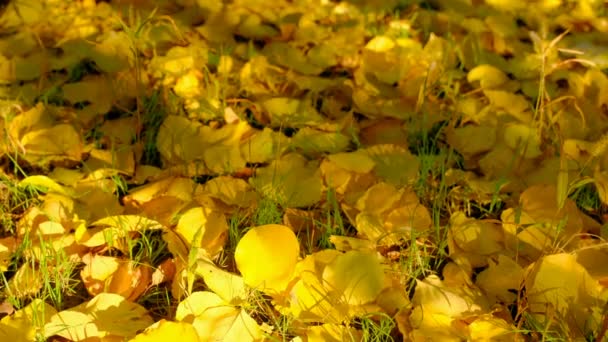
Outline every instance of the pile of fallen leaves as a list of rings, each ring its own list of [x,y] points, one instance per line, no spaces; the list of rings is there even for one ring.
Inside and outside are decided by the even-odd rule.
[[[601,340],[608,330],[608,232],[603,225],[608,188],[608,6],[599,0],[486,0],[232,1],[200,0],[118,1],[12,0],[0,20],[0,131],[2,235],[0,241],[0,341],[81,340],[166,341],[178,336],[185,341],[341,341],[360,340],[507,341],[551,338]]]

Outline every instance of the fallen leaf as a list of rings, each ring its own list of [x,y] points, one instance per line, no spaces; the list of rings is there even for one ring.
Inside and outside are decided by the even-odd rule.
[[[234,256],[237,266],[243,277],[244,282],[249,286],[263,291],[280,292],[286,289],[287,285],[292,279],[299,253],[299,242],[293,231],[289,227],[273,224],[251,228],[241,239],[234,252]],[[259,265],[265,265],[262,269]]]

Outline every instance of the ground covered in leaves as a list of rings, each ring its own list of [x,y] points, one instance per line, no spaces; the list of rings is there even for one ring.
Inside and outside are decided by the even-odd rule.
[[[0,9],[0,224],[0,341],[167,341],[179,336],[182,341],[469,341],[604,340],[608,326],[608,231],[604,227],[608,188],[608,6],[600,0],[376,0],[217,1],[213,0],[108,1],[12,0]]]

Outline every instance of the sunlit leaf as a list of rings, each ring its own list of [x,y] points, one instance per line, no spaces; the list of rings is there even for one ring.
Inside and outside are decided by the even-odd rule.
[[[243,277],[244,281],[248,286],[262,290],[277,291],[281,291],[285,289],[289,281],[291,281],[299,253],[299,243],[293,231],[289,227],[273,224],[252,228],[242,237],[237,246],[234,255],[237,266]],[[261,268],[260,265],[266,265]]]
[[[169,340],[173,339],[177,337],[185,341],[190,341],[195,342],[202,341],[199,337],[195,328],[191,324],[183,322],[174,322],[162,320],[148,328],[142,333],[139,334],[129,341],[132,342],[153,342]]]
[[[175,230],[190,247],[202,247],[208,252],[210,256],[215,256],[222,248],[225,242],[227,236],[228,226],[226,218],[222,213],[214,211],[208,208],[198,207],[189,210],[182,215]]]
[[[81,341],[91,337],[104,338],[129,338],[135,336],[137,332],[147,327],[153,323],[146,310],[137,304],[129,302],[121,295],[107,293],[101,293],[89,301],[72,308],[62,311],[52,316],[44,328],[46,337],[57,335],[73,341]]]
[[[31,303],[11,315],[3,317],[0,321],[0,338],[4,341],[38,341],[43,335],[44,325],[50,321],[51,317],[58,312],[52,306],[40,299],[34,299]]]
[[[214,293],[213,292],[195,292],[179,304],[176,311],[176,320],[192,324],[196,330],[200,339],[204,341],[224,340],[245,341],[253,341],[261,338],[261,330],[257,323],[242,309],[229,305]]]

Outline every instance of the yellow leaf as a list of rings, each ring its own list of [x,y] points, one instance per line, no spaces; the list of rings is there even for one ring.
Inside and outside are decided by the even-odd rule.
[[[92,223],[91,222],[91,226],[101,226],[111,228],[115,228],[120,230],[129,231],[141,231],[155,229],[160,229],[164,227],[157,222],[142,216],[134,215],[117,215],[115,216],[109,216],[99,220]]]
[[[190,247],[200,247],[205,249],[210,256],[214,256],[221,251],[227,237],[228,225],[224,214],[207,208],[200,207],[196,207],[189,210],[182,215],[179,220],[175,230],[184,240]]]
[[[380,239],[383,239],[383,242],[389,244],[396,241],[386,240],[388,231],[379,217],[370,213],[365,212],[361,212],[356,215],[355,220],[355,225],[357,232],[363,235],[367,239],[377,244]]]
[[[83,80],[76,82],[65,84],[62,88],[64,98],[72,104],[87,102],[91,104],[86,107],[94,106],[94,113],[107,113],[111,108],[117,97],[111,83],[111,79],[106,75],[94,76],[85,76]]]
[[[5,341],[33,341],[39,341],[42,336],[44,325],[50,321],[51,316],[55,315],[57,311],[50,305],[39,299],[34,299],[31,303],[11,315],[3,317],[0,321],[0,340]]]
[[[477,66],[470,71],[467,76],[467,80],[470,84],[479,80],[481,88],[488,89],[492,89],[497,88],[501,86],[506,83],[509,79],[505,73],[501,70],[491,65],[486,64]]]
[[[201,159],[208,144],[204,136],[210,129],[198,123],[190,121],[186,118],[175,115],[169,115],[164,120],[159,130],[157,138],[157,147],[162,158],[170,163],[185,162]]]
[[[491,6],[503,11],[516,11],[523,10],[527,7],[527,2],[523,0],[486,0],[487,1],[485,2]]]
[[[253,207],[257,201],[258,196],[254,189],[245,181],[241,179],[228,176],[220,176],[212,179],[205,183],[204,187],[205,191],[210,196],[218,199],[228,205],[234,205],[243,208]]]
[[[30,262],[26,262],[19,268],[8,282],[8,288],[11,294],[19,298],[38,293],[43,285],[43,279],[40,275],[41,270]]]
[[[135,157],[133,148],[130,146],[121,147],[116,152],[115,150],[93,149],[89,152],[89,157],[84,164],[84,167],[91,172],[106,169],[115,170],[118,172],[129,175],[133,174],[135,170]]]
[[[306,75],[319,75],[323,70],[323,68],[310,63],[302,50],[297,48],[297,47],[286,42],[275,41],[265,45],[262,53],[275,64],[289,68]]]
[[[334,324],[321,324],[323,325],[312,326],[308,328],[306,334],[309,342],[332,342],[355,341],[360,341],[364,338],[361,332],[353,328],[342,325]]]
[[[313,125],[323,123],[325,119],[316,112],[313,107],[310,106],[308,102],[296,98],[276,97],[262,101],[261,106],[270,114],[271,124],[274,127],[279,127],[282,125],[287,125],[291,127],[297,127],[305,125]]]
[[[35,187],[35,188],[44,192],[55,192],[62,195],[68,196],[72,195],[70,189],[62,186],[55,181],[48,177],[43,175],[32,175],[34,176],[29,176],[20,181],[19,184],[20,187],[31,186]]]
[[[191,324],[183,322],[172,322],[163,319],[147,329],[144,332],[137,335],[132,339],[128,341],[133,342],[154,342],[174,340],[177,336],[181,341],[194,342],[202,341],[199,337],[195,328]]]
[[[346,170],[354,172],[363,173],[367,173],[371,171],[374,167],[375,163],[372,158],[365,153],[358,151],[353,152],[332,154],[327,157],[328,160],[334,163],[338,166]]]
[[[299,150],[305,155],[317,156],[322,153],[337,153],[346,149],[350,143],[350,139],[345,135],[339,132],[325,132],[306,127],[304,127],[297,132],[292,138],[291,147]]]
[[[132,62],[133,54],[131,51],[131,41],[126,32],[119,32],[112,32],[112,34],[106,35],[101,43],[97,44],[94,49],[90,53],[90,57],[96,64],[99,69],[108,73],[112,73],[120,71],[129,67]]]
[[[241,155],[239,144],[227,145],[223,144],[219,144],[207,148],[204,153],[203,158],[206,166],[211,172],[220,174],[223,173],[234,173],[246,167],[246,161]]]
[[[467,331],[453,322],[464,314],[480,313],[488,309],[482,301],[481,294],[467,293],[464,289],[451,287],[447,287],[435,274],[422,280],[417,280],[416,290],[412,299],[412,303],[414,307],[410,316],[410,323],[414,329],[414,335],[419,337],[428,336],[438,340],[458,340],[458,337],[465,337]]]
[[[451,238],[458,248],[466,252],[483,255],[490,255],[498,252],[504,249],[502,242],[503,238],[502,233],[502,228],[497,224],[491,221],[485,220],[480,220],[469,218],[462,212],[455,212],[450,219],[450,228],[449,233]]]
[[[375,52],[386,52],[392,50],[396,45],[394,41],[390,38],[385,36],[377,36],[368,42],[365,48]]]
[[[146,310],[137,304],[129,302],[123,297],[117,294],[101,293],[89,301],[72,308],[62,311],[52,316],[49,323],[45,324],[45,337],[57,335],[73,341],[81,341],[96,337],[101,338],[129,338],[135,336],[137,332],[144,329],[153,323]]]
[[[249,138],[242,142],[240,146],[241,154],[248,163],[263,163],[268,162],[281,155],[284,150],[288,147],[289,138],[279,132],[275,132],[266,126],[262,131],[255,133]]]
[[[189,72],[179,78],[176,83],[173,89],[178,96],[185,98],[193,98],[200,95],[201,89],[199,78],[203,76],[201,74],[199,77],[200,72],[197,72],[191,69]]]
[[[521,281],[523,280],[524,270],[512,259],[504,255],[499,255],[496,262],[490,260],[488,268],[484,270],[477,276],[475,284],[487,294],[490,299],[504,303],[512,303],[517,298],[517,294],[513,293],[513,290],[518,291],[521,286]]]
[[[204,291],[193,293],[179,304],[176,311],[176,320],[192,323],[202,341],[254,341],[262,338],[262,333],[260,328],[255,321],[244,310],[229,305],[218,296],[212,292]]]
[[[227,272],[216,266],[210,260],[198,260],[196,266],[195,273],[203,278],[207,287],[228,303],[236,305],[246,301],[248,293],[243,278],[234,274]]]
[[[251,228],[241,239],[235,250],[234,256],[237,266],[243,277],[244,282],[249,286],[263,291],[278,292],[283,291],[291,280],[299,254],[299,242],[293,231],[289,227],[273,224]]]
[[[365,150],[370,157],[375,162],[374,173],[383,180],[396,186],[406,186],[411,184],[417,180],[419,171],[419,162],[418,158],[410,153],[406,148],[394,145],[376,145]]]
[[[72,125],[66,124],[59,124],[48,128],[34,131],[25,134],[21,140],[21,143],[26,152],[25,156],[28,161],[35,163],[44,163],[51,160],[62,160],[80,161],[84,150],[81,136]]]
[[[523,113],[529,110],[531,105],[528,101],[523,95],[511,93],[511,92],[500,90],[484,90],[484,93],[494,107],[502,109],[508,113],[524,122],[528,122],[529,114]]]
[[[507,146],[514,150],[520,151],[520,153],[526,158],[536,158],[542,154],[541,147],[541,137],[537,130],[524,124],[514,123],[516,124],[510,124],[505,127],[504,140]]]
[[[313,161],[308,161],[302,156],[296,153],[292,153],[274,161],[267,167],[258,169],[256,173],[255,177],[250,178],[250,183],[263,195],[280,204],[285,207],[304,207],[312,205],[321,200],[322,190],[322,184],[317,162]]]
[[[348,308],[335,296],[330,295],[330,291],[324,286],[317,268],[316,263],[320,263],[318,259],[319,254],[315,254],[308,256],[303,260],[298,263],[296,271],[300,279],[293,286],[290,291],[290,310],[297,318],[306,321],[322,322],[340,324],[348,319]]]
[[[402,192],[397,190],[392,184],[381,182],[369,188],[357,201],[355,206],[359,211],[378,215],[383,213],[398,203],[402,196]]]
[[[495,317],[491,314],[487,314],[475,319],[469,326],[470,339],[473,341],[485,341],[508,342],[523,339],[517,332],[517,328],[511,324],[500,318]]]
[[[494,145],[496,141],[496,125],[465,125],[467,126],[451,129],[449,129],[447,135],[448,142],[460,153],[466,157],[470,157],[480,153],[489,151]]]
[[[543,256],[531,267],[525,280],[526,292],[530,310],[540,324],[546,324],[550,327],[559,323],[561,327],[565,327],[566,332],[569,339],[583,338],[599,329],[602,319],[602,311],[606,304],[606,298],[601,298],[602,286],[590,276],[586,269],[577,262],[574,255],[565,253]],[[548,316],[550,309],[553,317]]]
[[[0,240],[0,272],[6,272],[8,269],[9,264],[10,266],[12,256],[15,251],[17,247],[17,241],[15,237],[8,236],[10,237],[2,238]]]
[[[103,292],[119,294],[127,299],[132,301],[138,298],[146,289],[151,279],[151,270],[147,265],[135,263],[131,260],[123,260],[109,256],[93,255],[88,254],[83,257],[83,261],[86,266],[82,269],[81,274],[84,284],[88,292],[92,295],[97,295]]]
[[[326,288],[330,291],[338,293],[346,302],[352,305],[359,305],[368,303],[374,300],[382,290],[384,286],[384,273],[383,268],[376,256],[370,253],[358,251],[349,251],[337,257],[332,263],[327,266],[323,272],[323,279],[326,284]]]

